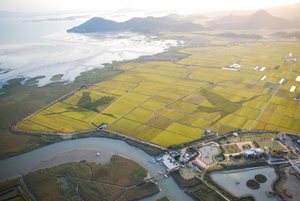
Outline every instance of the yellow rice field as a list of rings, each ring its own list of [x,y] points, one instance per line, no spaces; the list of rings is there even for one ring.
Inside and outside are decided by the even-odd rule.
[[[18,128],[22,130],[47,132],[52,133],[56,131],[64,133],[92,129],[104,123],[110,124],[106,129],[143,140],[165,146],[184,143],[201,138],[207,129],[219,132],[220,135],[239,129],[261,129],[300,133],[300,101],[295,100],[296,95],[300,93],[300,82],[295,80],[299,76],[300,64],[281,60],[291,52],[295,55],[300,55],[299,43],[282,42],[269,44],[254,43],[232,46],[198,47],[184,48],[178,51],[191,55],[176,62],[160,61],[150,61],[142,63],[126,63],[118,68],[126,71],[125,73],[108,80],[95,84],[87,89],[79,90],[65,100],[56,103],[21,123]],[[237,62],[242,65],[235,70],[224,70],[223,67],[232,65]],[[255,66],[266,67],[263,71],[253,70]],[[92,104],[103,99],[106,100],[93,108]],[[225,43],[227,39],[221,38],[216,43],[221,44]],[[294,93],[289,91],[292,86],[297,86]],[[287,82],[283,84],[278,84],[283,77]]]

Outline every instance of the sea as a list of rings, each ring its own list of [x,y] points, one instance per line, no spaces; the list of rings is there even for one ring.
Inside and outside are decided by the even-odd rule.
[[[126,61],[134,59],[144,55],[152,55],[164,51],[173,46],[183,45],[184,41],[158,39],[156,36],[129,32],[102,32],[82,34],[71,33],[67,33],[67,30],[84,22],[95,16],[101,17],[119,22],[128,20],[135,16],[140,17],[144,17],[149,14],[143,13],[131,13],[127,14],[105,13],[94,13],[90,14],[81,14],[55,15],[31,17],[4,17],[0,18],[0,87],[8,82],[8,80],[16,78],[24,78],[23,85],[27,80],[38,76],[43,78],[38,81],[37,86],[43,86],[52,82],[51,79],[54,75],[63,74],[63,77],[57,81],[72,82],[82,72],[96,68],[103,68],[105,63],[110,63],[114,61]],[[165,15],[161,13],[157,15]]]

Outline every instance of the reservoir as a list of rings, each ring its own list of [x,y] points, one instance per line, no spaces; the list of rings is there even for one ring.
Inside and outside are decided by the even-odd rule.
[[[97,158],[106,157],[102,155],[108,155],[104,152],[110,152],[113,154],[117,154],[131,159],[139,163],[148,170],[151,177],[159,174],[158,171],[165,172],[165,169],[157,163],[153,164],[146,162],[152,158],[152,157],[141,150],[131,146],[124,142],[123,141],[105,138],[86,138],[82,139],[68,140],[49,145],[23,154],[5,159],[0,161],[0,181],[1,181],[24,174],[43,168],[51,167],[62,163],[72,161],[79,161],[84,159],[85,155],[80,153],[89,153],[89,156],[85,157],[89,158],[93,157]],[[142,200],[155,200],[164,196],[168,196],[172,201],[193,200],[189,196],[184,193],[177,185],[172,178],[165,179],[164,177],[158,177],[157,183],[162,191],[151,197]],[[77,160],[74,157],[74,150],[78,156]],[[99,149],[100,156],[95,156]],[[95,152],[91,152],[91,150],[95,150]],[[61,160],[53,160],[59,158]]]

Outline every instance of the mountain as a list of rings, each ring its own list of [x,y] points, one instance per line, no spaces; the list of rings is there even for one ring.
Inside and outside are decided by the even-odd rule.
[[[223,17],[217,20],[210,21],[209,24],[210,28],[219,29],[259,29],[264,28],[271,29],[275,29],[292,28],[293,26],[291,22],[285,19],[278,17],[277,17],[270,15],[267,11],[263,10],[260,10],[251,15],[243,16],[237,16],[231,15]]]
[[[263,9],[274,16],[283,18],[291,21],[295,19],[300,18],[300,2],[294,4],[281,6],[268,8]],[[214,18],[218,17],[222,17],[230,15],[240,16],[251,15],[259,10],[257,9],[253,9],[255,10],[235,10],[215,11],[206,12],[202,13],[209,17],[214,17]]]
[[[159,17],[133,18],[127,21],[118,23],[118,22],[107,20],[103,18],[95,17],[80,25],[67,30],[67,32],[82,33],[96,32],[107,31],[130,31],[137,32],[150,33],[162,31],[183,31],[181,32],[190,31],[199,31],[204,29],[204,27],[198,24],[193,23],[174,19],[174,15],[171,17],[166,16],[164,17]]]
[[[67,32],[80,33],[98,32],[105,31],[116,31],[120,29],[119,27],[119,23],[116,22],[111,20],[107,20],[103,18],[95,17],[91,19],[80,25],[67,30]]]
[[[277,7],[271,8],[266,9],[266,11],[272,15],[286,19],[293,21],[291,20],[295,19],[300,18],[300,3],[296,3],[296,4],[289,5]]]

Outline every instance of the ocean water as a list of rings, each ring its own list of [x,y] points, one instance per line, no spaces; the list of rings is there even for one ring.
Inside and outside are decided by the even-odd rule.
[[[3,85],[9,80],[15,78],[22,77],[26,79],[24,82],[29,79],[38,76],[45,76],[45,78],[39,80],[38,86],[43,86],[51,82],[52,76],[59,74],[64,75],[60,81],[65,81],[72,82],[82,72],[96,68],[103,68],[103,63],[110,63],[114,61],[131,60],[143,55],[150,55],[162,52],[171,46],[176,46],[182,43],[175,40],[159,40],[152,36],[146,36],[141,34],[129,32],[103,32],[84,34],[67,33],[66,30],[79,25],[89,19],[91,16],[79,18],[75,20],[65,20],[49,21],[44,19],[64,17],[65,16],[44,16],[36,18],[0,18],[0,70],[0,84]],[[118,22],[130,18],[125,15],[119,16],[105,14],[105,18],[110,19],[118,18]]]

